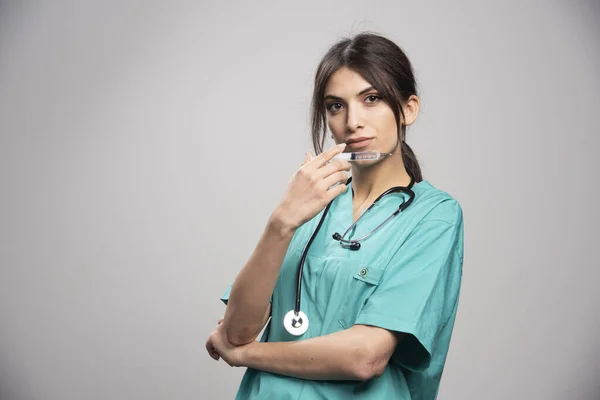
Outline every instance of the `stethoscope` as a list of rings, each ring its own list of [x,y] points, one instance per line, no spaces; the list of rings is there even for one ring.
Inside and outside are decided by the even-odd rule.
[[[339,242],[344,248],[356,251],[361,248],[361,242],[368,238],[394,217],[404,210],[413,202],[415,195],[412,189],[414,182],[411,176],[411,181],[407,187],[401,186],[396,186],[389,189],[376,198],[374,202],[359,217],[342,235],[336,232],[332,235],[333,239]],[[364,236],[357,239],[348,240],[344,238],[360,220],[367,213],[374,207],[381,198],[392,193],[405,193],[409,196],[408,200],[404,200],[394,212],[380,224]],[[305,313],[301,311],[301,295],[302,273],[306,257],[309,249],[314,239],[318,233],[333,201],[333,199],[326,207],[320,219],[316,228],[304,248],[299,264],[297,275],[297,284],[296,291],[295,308],[287,313],[284,317],[283,323],[287,332],[295,336],[301,336],[307,331],[309,324],[309,320]],[[351,183],[351,176],[345,184]]]

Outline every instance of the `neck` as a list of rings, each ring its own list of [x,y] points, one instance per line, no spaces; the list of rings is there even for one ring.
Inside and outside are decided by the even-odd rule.
[[[411,179],[404,166],[402,155],[391,155],[372,166],[364,167],[353,166],[352,171],[352,186],[354,195],[353,202],[356,211],[369,205],[381,194],[388,189],[394,186],[409,186]]]

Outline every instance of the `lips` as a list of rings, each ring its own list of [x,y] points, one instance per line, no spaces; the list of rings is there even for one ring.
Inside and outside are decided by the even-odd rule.
[[[368,147],[371,143],[374,140],[371,138],[356,138],[358,139],[349,140],[347,143],[347,147],[352,149],[354,150]]]

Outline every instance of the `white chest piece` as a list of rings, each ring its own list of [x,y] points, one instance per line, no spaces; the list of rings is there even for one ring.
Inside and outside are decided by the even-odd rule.
[[[296,336],[300,336],[304,334],[307,330],[309,325],[309,321],[306,315],[300,310],[297,316],[294,310],[291,310],[285,315],[283,323],[286,331],[292,335]]]

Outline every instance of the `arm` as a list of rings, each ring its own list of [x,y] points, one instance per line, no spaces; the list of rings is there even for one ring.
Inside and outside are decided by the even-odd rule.
[[[228,342],[222,329],[218,329],[223,322],[225,318],[221,318],[217,323],[217,327],[209,337],[205,344],[207,351],[212,358],[218,361],[220,359],[220,355],[215,345],[216,344],[226,345],[229,349],[244,348],[248,346],[236,346]],[[267,311],[264,316],[261,326],[264,327],[270,317],[271,311],[271,304],[268,304]],[[218,334],[217,338],[221,339],[214,343],[215,334]],[[227,350],[225,348],[224,354],[227,354]],[[254,339],[256,338],[257,334]]]
[[[343,151],[344,147],[337,145],[313,159],[307,159],[301,168],[297,171],[288,188],[286,195],[273,213],[250,259],[239,273],[232,285],[223,322],[225,334],[229,343],[236,345],[243,345],[253,341],[263,327],[270,300],[286,253],[296,229],[319,213],[330,201],[346,190],[347,174],[342,171],[350,169],[350,162],[337,161],[329,162],[335,155]]]
[[[248,345],[241,356],[240,365],[269,372],[303,379],[318,380],[368,380],[381,375],[401,338],[400,334],[376,327],[363,325],[356,325],[349,329],[331,334],[300,341],[263,343],[255,342]]]
[[[264,326],[270,315],[270,298],[278,276],[279,270],[293,234],[293,229],[287,229],[273,217],[266,228],[254,252],[249,260],[239,273],[232,286],[224,318],[224,328],[229,342],[235,345],[242,345],[253,341]]]

